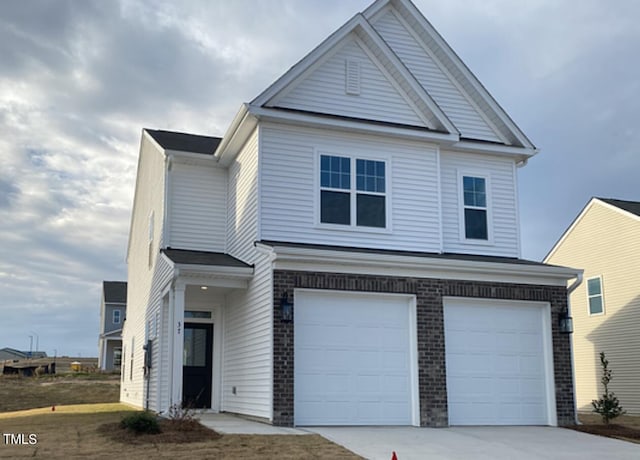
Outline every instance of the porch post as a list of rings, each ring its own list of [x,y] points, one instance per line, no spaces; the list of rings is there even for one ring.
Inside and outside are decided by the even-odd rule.
[[[102,370],[106,370],[106,361],[107,347],[108,343],[105,338],[101,338],[100,341],[100,359],[99,368]]]
[[[183,358],[184,338],[183,340],[184,328],[185,286],[181,283],[177,283],[174,289],[173,315],[171,324],[173,329],[173,357],[171,405],[177,404],[181,406],[182,400]]]

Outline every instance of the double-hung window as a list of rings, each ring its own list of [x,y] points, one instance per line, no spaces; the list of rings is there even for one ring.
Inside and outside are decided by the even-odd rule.
[[[113,312],[113,316],[112,320],[113,324],[120,324],[121,320],[121,311],[118,309],[114,309]]]
[[[591,278],[587,279],[587,293],[589,308],[589,315],[598,315],[604,313],[604,304],[602,284],[602,278],[599,276]]]
[[[489,241],[489,235],[487,187],[487,180],[483,177],[479,177],[463,175],[462,180],[463,207],[464,229],[464,235],[466,240],[480,240]]]
[[[322,154],[320,158],[320,223],[325,224],[333,224],[354,227],[363,227],[385,229],[387,225],[387,200],[386,161]]]

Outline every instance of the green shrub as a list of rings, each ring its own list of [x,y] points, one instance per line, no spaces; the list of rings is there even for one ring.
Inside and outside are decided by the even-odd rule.
[[[601,380],[604,389],[604,393],[600,399],[592,401],[593,411],[599,414],[602,418],[604,424],[609,424],[610,420],[626,413],[621,406],[619,401],[613,392],[609,391],[608,387],[611,380],[613,372],[608,367],[609,362],[606,358],[604,352],[600,352],[600,360],[603,373]]]
[[[158,420],[156,416],[150,412],[145,411],[143,412],[136,412],[130,415],[126,416],[121,420],[120,425],[123,429],[128,429],[138,434],[146,433],[149,434],[155,434],[161,432]]]

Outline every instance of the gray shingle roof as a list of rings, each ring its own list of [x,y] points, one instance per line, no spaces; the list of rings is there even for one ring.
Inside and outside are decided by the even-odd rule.
[[[190,265],[201,265],[218,266],[233,267],[250,268],[251,266],[225,253],[201,251],[187,250],[167,248],[162,250],[174,263]]]
[[[259,243],[271,246],[277,246],[307,248],[311,249],[330,250],[349,252],[368,253],[387,255],[391,255],[410,256],[427,258],[471,261],[513,264],[539,266],[549,266],[549,264],[530,260],[507,257],[493,256],[475,255],[452,253],[436,253],[400,250],[393,250],[370,248],[363,248],[340,246],[300,243],[283,242],[273,241],[259,241]]]
[[[103,281],[103,291],[104,295],[105,303],[126,303],[127,299],[127,282],[121,281]]]
[[[212,156],[222,139],[217,137],[199,135],[161,130],[153,130],[144,128],[145,130],[157,143],[165,149],[211,155]]]
[[[636,215],[640,217],[640,202],[633,201],[619,200],[615,199],[597,198],[604,202],[617,207],[621,209]]]

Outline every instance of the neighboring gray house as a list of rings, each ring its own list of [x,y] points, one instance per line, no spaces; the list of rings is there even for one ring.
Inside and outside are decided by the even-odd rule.
[[[561,425],[575,423],[570,338],[559,330],[560,317],[567,312],[567,282],[579,275],[578,270],[521,260],[517,173],[538,151],[410,0],[378,0],[341,27],[252,101],[243,105],[222,138],[152,130],[142,132],[128,247],[128,318],[124,327],[121,401],[160,412],[181,404],[256,417],[277,425]]]
[[[102,370],[110,371],[113,370],[120,370],[122,355],[122,328],[126,315],[127,289],[127,283],[122,281],[104,281],[103,285],[100,312],[100,331],[98,347],[98,367]]]

